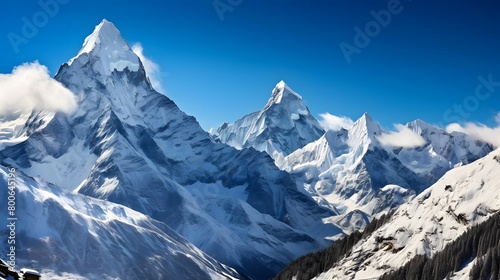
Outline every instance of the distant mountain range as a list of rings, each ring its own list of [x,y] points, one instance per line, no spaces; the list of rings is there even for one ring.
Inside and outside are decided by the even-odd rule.
[[[217,140],[239,149],[250,147],[266,152],[274,159],[277,166],[291,174],[300,191],[315,200],[319,204],[339,214],[331,218],[345,233],[363,228],[372,217],[399,206],[434,183],[449,170],[457,166],[470,163],[484,156],[494,149],[491,145],[474,139],[465,134],[456,132],[450,133],[419,120],[406,124],[407,128],[424,139],[424,144],[418,147],[409,148],[384,146],[378,139],[386,132],[366,113],[349,128],[336,131],[323,131],[319,123],[311,114],[299,95],[291,90],[282,80],[273,91],[273,95],[262,110],[245,116],[234,123],[221,126],[213,136]]]

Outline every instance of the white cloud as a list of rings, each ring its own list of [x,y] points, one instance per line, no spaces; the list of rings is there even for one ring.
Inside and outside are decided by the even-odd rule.
[[[421,146],[427,143],[423,137],[402,124],[395,124],[394,126],[397,131],[393,132],[384,133],[377,138],[380,143],[385,146],[397,147],[412,148]]]
[[[336,116],[329,113],[322,113],[324,114],[320,114],[321,120],[319,121],[325,130],[329,130],[336,131],[341,129],[342,128],[348,129],[349,128],[354,124],[353,120],[347,117],[343,116]]]
[[[142,62],[145,69],[147,75],[153,87],[153,88],[162,93],[164,93],[163,87],[162,86],[159,80],[160,73],[160,69],[159,65],[150,59],[145,56],[144,57],[143,48],[141,44],[142,43],[135,43],[132,47],[133,52],[137,55]]]
[[[23,112],[29,112],[33,110],[48,110],[67,113],[73,112],[77,106],[75,95],[61,84],[50,77],[47,67],[43,66],[36,62],[23,64],[14,68],[11,74],[0,74],[0,115],[8,115]]]
[[[497,123],[497,127],[489,127],[481,123],[477,124],[469,122],[462,125],[457,123],[452,123],[446,127],[446,131],[450,133],[454,131],[461,132],[469,135],[474,138],[491,144],[496,147],[500,147],[500,112],[494,117]]]

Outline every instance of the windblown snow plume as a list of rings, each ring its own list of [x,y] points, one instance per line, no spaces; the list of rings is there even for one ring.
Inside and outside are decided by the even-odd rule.
[[[77,107],[75,95],[61,84],[50,77],[47,67],[43,66],[36,62],[23,64],[14,68],[13,72],[9,74],[0,74],[0,115],[8,115],[21,112],[28,112],[34,110],[48,110],[67,113],[71,113]]]
[[[323,119],[319,121],[322,126],[325,130],[330,130],[335,131],[339,130],[343,128],[345,129],[349,129],[353,124],[353,120],[348,117],[343,116],[339,116],[333,115],[329,113],[324,113],[319,115]]]
[[[424,138],[407,127],[401,124],[395,124],[395,129],[396,127],[397,132],[392,132],[384,133],[377,138],[380,143],[385,146],[399,147],[410,148],[418,147],[424,145],[426,142]]]
[[[164,93],[163,87],[158,79],[158,75],[160,74],[160,69],[159,65],[150,59],[145,56],[143,52],[144,50],[141,44],[142,43],[135,43],[132,47],[133,52],[137,55],[143,64],[144,67],[150,81],[153,87],[153,88],[162,93]]]

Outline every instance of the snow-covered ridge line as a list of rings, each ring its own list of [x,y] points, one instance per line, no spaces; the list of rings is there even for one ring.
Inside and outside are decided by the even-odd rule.
[[[440,251],[436,253],[430,258],[423,255],[419,255],[414,258],[405,265],[397,270],[383,276],[380,280],[420,279],[499,279],[500,273],[500,238],[500,211],[496,213],[483,222],[470,228],[456,239],[450,242]]]

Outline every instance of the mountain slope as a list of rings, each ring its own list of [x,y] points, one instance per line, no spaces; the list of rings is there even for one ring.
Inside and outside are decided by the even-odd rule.
[[[330,279],[335,275],[343,275],[343,279],[360,279],[380,276],[384,273],[401,267],[415,256],[423,254],[431,256],[443,249],[446,244],[455,239],[472,226],[484,222],[493,214],[500,210],[500,195],[498,191],[500,184],[500,148],[485,157],[468,165],[454,169],[448,172],[432,186],[398,209],[389,222],[371,235],[357,244],[349,255],[339,262],[327,272],[321,275],[316,279]]]
[[[16,200],[16,253],[18,266],[31,266],[43,271],[43,276],[52,279],[67,279],[68,275],[91,279],[135,279],[139,278],[156,279],[233,279],[242,278],[236,271],[221,264],[209,257],[187,241],[166,225],[121,205],[90,198],[79,194],[72,194],[61,188],[27,176],[17,171],[13,173],[0,165],[0,199],[7,201],[9,174],[15,174]],[[0,216],[3,220],[7,220],[7,211],[1,211]],[[2,229],[2,236],[9,236],[8,229]]]
[[[315,202],[299,192],[288,174],[278,169],[270,157],[253,149],[237,150],[222,143],[214,143],[193,117],[188,116],[177,107],[173,101],[153,89],[140,59],[134,54],[113,24],[104,20],[86,40],[79,54],[61,67],[55,78],[74,93],[78,101],[78,110],[70,115],[34,111],[24,126],[30,128],[23,140],[0,150],[0,162],[20,169],[33,176],[85,195],[124,205],[167,224],[180,234],[212,257],[254,278],[265,278],[274,274],[286,264],[298,256],[326,245],[324,237],[341,234],[341,230],[332,224],[324,224],[323,219],[335,215],[333,211],[318,206]]]
[[[471,228],[455,240],[447,244],[443,250],[435,254],[430,258],[419,254],[404,266],[393,272],[384,275],[380,280],[401,279],[415,280],[426,279],[498,279],[500,274],[500,212],[498,212],[486,220],[486,221]]]
[[[216,139],[239,149],[252,147],[260,151],[265,151],[276,160],[280,160],[292,152],[319,138],[324,132],[318,121],[310,114],[309,110],[302,100],[302,97],[296,93],[286,85],[284,81],[280,81],[276,86],[272,92],[272,96],[262,110],[247,115],[238,120],[233,124],[226,123],[217,130]]]
[[[326,271],[333,266],[346,255],[350,253],[353,247],[357,243],[363,238],[371,234],[387,222],[391,216],[391,212],[387,215],[383,214],[380,218],[373,219],[365,228],[362,232],[356,231],[336,241],[324,249],[310,253],[299,258],[290,263],[286,268],[272,279],[281,280],[296,279],[294,280],[310,279]]]

